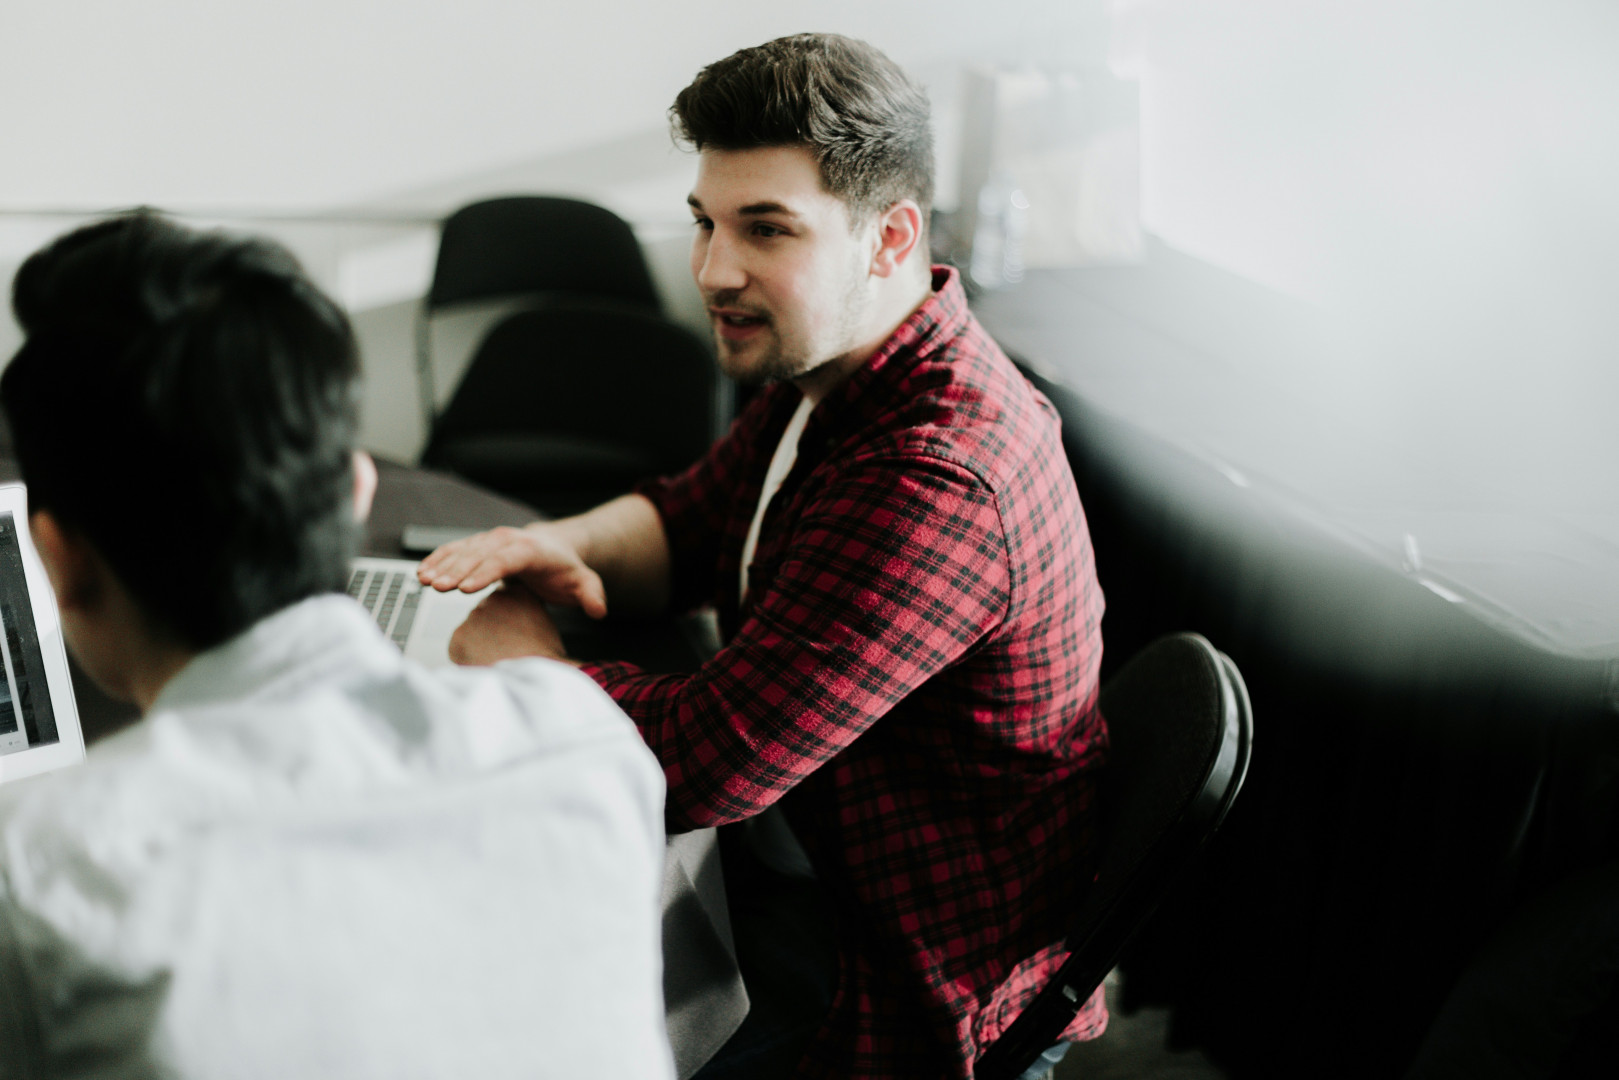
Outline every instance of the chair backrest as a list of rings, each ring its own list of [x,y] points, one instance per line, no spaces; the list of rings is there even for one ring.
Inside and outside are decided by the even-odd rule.
[[[438,416],[430,320],[441,308],[462,303],[520,298],[577,299],[613,302],[658,313],[662,309],[645,257],[631,226],[609,210],[581,200],[552,196],[525,195],[488,199],[463,206],[444,220],[432,282],[418,312],[415,329],[418,390],[424,425],[430,433]]]
[[[691,331],[650,312],[613,303],[585,301],[550,304],[516,313],[499,322],[478,347],[455,393],[434,426],[423,459],[424,464],[444,467],[554,513],[558,504],[535,493],[570,489],[566,503],[621,493],[637,478],[682,469],[705,452],[714,438],[718,372],[705,343]]]
[[[1252,721],[1246,690],[1235,665],[1198,634],[1178,634],[1159,639],[1132,658],[1104,687],[1100,704],[1108,725],[1110,753],[1104,788],[1104,821],[1098,876],[1081,903],[1067,941],[1070,958],[1017,1019],[979,1059],[974,1080],[1009,1080],[1020,1075],[1061,1033],[1116,962],[1131,938],[1190,868],[1224,818],[1246,776],[1252,739]]]
[[[426,301],[427,313],[448,304],[521,295],[556,293],[579,296],[606,297],[658,311],[661,305],[638,241],[630,226],[606,208],[578,200],[551,196],[511,196],[472,203],[457,210],[443,223],[435,271]]]

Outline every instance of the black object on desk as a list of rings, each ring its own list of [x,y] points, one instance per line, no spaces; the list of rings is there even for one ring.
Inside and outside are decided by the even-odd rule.
[[[425,556],[445,545],[475,535],[478,530],[457,526],[437,526],[417,524],[406,524],[401,531],[400,544],[401,551],[408,556]]]

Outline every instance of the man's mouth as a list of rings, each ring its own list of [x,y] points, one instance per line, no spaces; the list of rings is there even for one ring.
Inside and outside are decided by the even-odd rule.
[[[719,335],[728,341],[739,341],[751,337],[768,323],[768,319],[762,316],[734,310],[718,309],[711,309]]]

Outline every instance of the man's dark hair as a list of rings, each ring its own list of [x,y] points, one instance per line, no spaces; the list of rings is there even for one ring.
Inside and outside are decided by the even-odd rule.
[[[738,150],[805,144],[817,159],[826,189],[844,201],[855,220],[883,210],[907,196],[920,204],[925,229],[933,195],[934,160],[927,96],[891,59],[865,42],[833,34],[797,34],[745,49],[705,67],[677,97],[669,113],[676,135],[696,149]]]
[[[27,338],[0,380],[0,395],[33,510],[46,510],[99,551],[156,631],[193,648],[210,648],[296,600],[344,587],[357,533],[352,511],[352,449],[357,427],[358,363],[351,328],[343,312],[311,283],[288,251],[266,240],[192,231],[143,209],[79,228],[32,255],[15,275],[12,308]]]

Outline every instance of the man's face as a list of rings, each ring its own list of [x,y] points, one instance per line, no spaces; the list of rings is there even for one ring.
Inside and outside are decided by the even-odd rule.
[[[817,164],[807,147],[789,146],[734,151],[706,150],[701,153],[697,181],[689,200],[696,224],[691,254],[693,275],[711,315],[721,370],[740,381],[755,383],[799,377],[854,350],[870,308],[871,227],[852,230],[846,205],[823,187]]]

